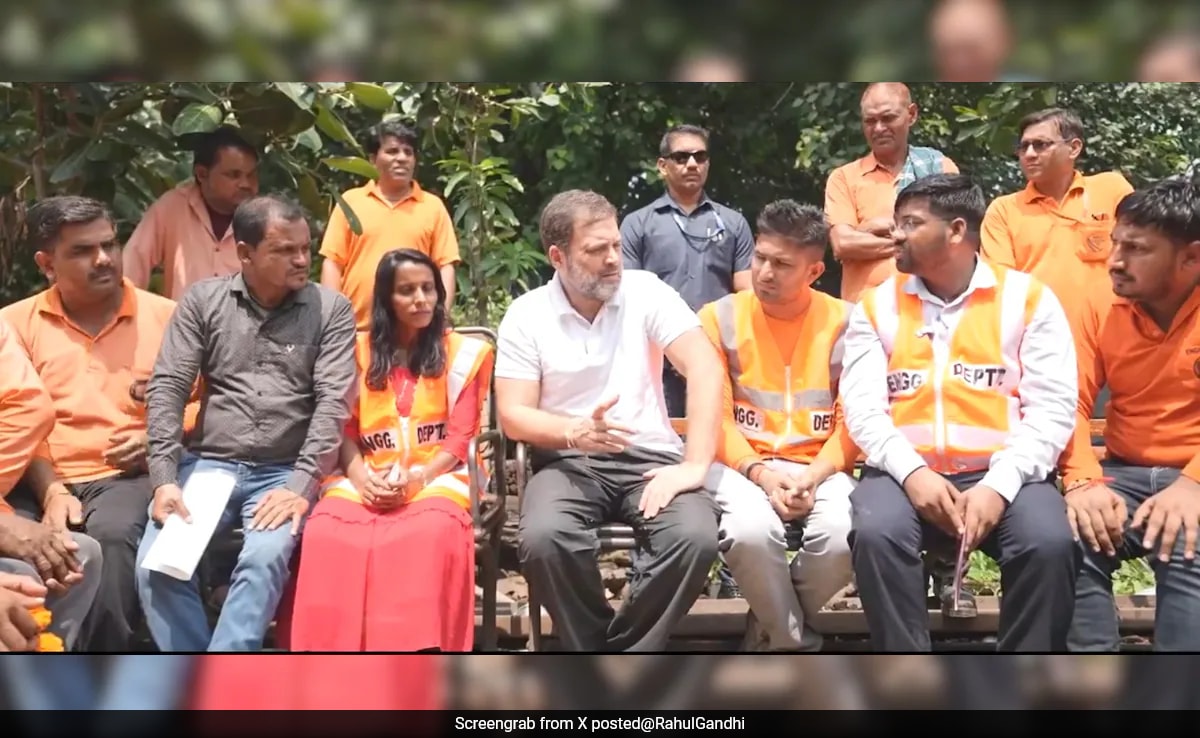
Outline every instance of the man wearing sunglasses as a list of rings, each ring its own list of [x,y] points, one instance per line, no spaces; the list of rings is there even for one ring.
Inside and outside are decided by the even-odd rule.
[[[657,169],[666,186],[666,192],[650,204],[628,215],[620,225],[624,268],[651,271],[677,291],[693,311],[734,292],[749,289],[751,285],[750,271],[753,240],[748,223],[742,214],[709,198],[705,191],[710,165],[708,131],[697,126],[682,124],[670,128],[661,140]],[[664,390],[669,415],[682,418],[686,412],[686,387],[683,377],[668,365],[664,370]]]

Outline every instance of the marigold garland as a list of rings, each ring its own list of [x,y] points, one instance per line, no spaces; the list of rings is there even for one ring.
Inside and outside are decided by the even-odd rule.
[[[48,631],[52,621],[52,613],[42,605],[31,609],[32,614],[39,628],[38,640],[36,652],[61,652],[65,651],[63,641],[56,635]]]

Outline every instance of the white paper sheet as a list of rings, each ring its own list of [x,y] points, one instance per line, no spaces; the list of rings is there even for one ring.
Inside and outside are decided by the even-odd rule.
[[[184,503],[192,518],[190,525],[176,514],[169,515],[142,563],[142,568],[159,572],[183,581],[190,580],[221,519],[236,483],[236,475],[227,470],[207,469],[191,473],[182,491]]]

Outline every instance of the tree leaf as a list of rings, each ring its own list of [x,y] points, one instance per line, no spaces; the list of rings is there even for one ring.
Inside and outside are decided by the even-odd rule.
[[[361,157],[324,157],[321,162],[334,169],[358,175],[368,179],[376,179],[380,176],[375,166],[365,159]]]
[[[316,125],[321,131],[334,140],[348,144],[358,151],[362,151],[361,147],[343,121],[322,102],[315,105],[317,113],[316,118]]]
[[[184,82],[171,85],[171,93],[176,96],[185,97],[194,101],[206,104],[219,104],[221,98],[204,84],[188,82]]]
[[[319,152],[323,146],[323,142],[318,132],[314,127],[310,127],[295,136],[296,143],[314,152]]]
[[[335,190],[333,196],[345,216],[352,231],[356,235],[362,235],[363,230],[361,222],[353,210],[340,193]]]
[[[291,82],[277,82],[273,84],[274,88],[289,98],[299,108],[306,111],[311,110],[311,101],[312,97],[311,92],[307,85],[303,83]]]
[[[377,84],[364,82],[351,82],[347,84],[347,89],[358,104],[380,111],[389,111],[394,104],[394,99],[387,89]]]
[[[216,129],[221,123],[223,116],[221,108],[214,104],[190,103],[182,110],[172,123],[172,132],[177,136],[198,133],[207,133]]]
[[[296,107],[293,101],[285,94],[276,89],[272,88],[257,96],[242,95],[235,98],[233,107],[239,123],[245,129],[247,134],[259,138],[269,138],[275,136],[290,136],[312,127],[315,119],[312,111]]]
[[[312,215],[323,220],[328,216],[323,207],[323,201],[316,181],[312,174],[305,172],[297,177],[298,187],[298,198],[302,205],[308,209]]]
[[[73,153],[62,160],[50,175],[49,181],[54,184],[72,179],[81,173],[87,161],[88,154],[95,142],[94,140],[86,143]]]

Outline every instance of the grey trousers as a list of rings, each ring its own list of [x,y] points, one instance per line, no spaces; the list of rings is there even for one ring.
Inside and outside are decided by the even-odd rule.
[[[1076,586],[1076,600],[1068,647],[1073,651],[1117,651],[1119,647],[1119,628],[1113,592],[1112,575],[1122,561],[1145,556],[1151,553],[1142,547],[1141,540],[1144,530],[1132,531],[1128,525],[1137,509],[1147,498],[1160,492],[1179,478],[1181,470],[1167,467],[1139,467],[1111,458],[1101,462],[1105,475],[1114,478],[1109,487],[1125,499],[1127,509],[1126,532],[1123,541],[1115,541],[1117,557],[1091,551],[1082,540],[1079,545],[1083,561]],[[1181,528],[1169,562],[1160,562],[1156,548],[1150,561],[1156,580],[1155,630],[1152,648],[1157,651],[1200,652],[1200,631],[1197,627],[1197,619],[1200,615],[1200,563],[1183,559],[1185,536]]]
[[[719,511],[709,489],[680,494],[654,518],[646,521],[637,508],[646,480],[642,477],[648,470],[679,462],[679,455],[633,448],[620,453],[583,455],[577,452],[533,451],[533,474],[524,490],[519,525],[519,554],[524,575],[541,597],[566,648],[573,651],[664,651],[673,628],[700,595],[717,553]],[[616,613],[606,599],[597,562],[599,542],[595,528],[602,523],[620,521],[634,528],[638,549],[632,557],[628,597]]]
[[[76,556],[83,569],[83,579],[63,592],[50,591],[47,595],[45,606],[51,613],[51,624],[49,631],[61,639],[66,650],[71,650],[76,646],[81,628],[91,609],[100,585],[103,558],[100,545],[97,541],[81,533],[71,533],[72,537],[79,547]],[[44,582],[34,567],[22,560],[10,558],[0,558],[0,572],[30,577],[38,583]]]
[[[91,612],[80,635],[80,649],[91,652],[118,652],[131,650],[134,645],[134,636],[143,619],[142,609],[138,600],[134,575],[137,549],[147,522],[147,511],[153,496],[148,474],[129,476],[115,476],[89,482],[69,484],[72,493],[80,500],[83,511],[83,532],[100,544],[106,564],[98,574],[101,580]],[[40,519],[42,511],[29,489],[22,484],[10,497],[10,502],[19,514],[34,519]]]
[[[997,526],[981,544],[980,549],[1000,564],[1003,595],[997,646],[998,651],[1065,651],[1074,603],[1076,574],[1082,555],[1072,536],[1062,495],[1052,483],[1040,482],[1025,485],[1003,514]],[[927,651],[931,650],[921,551],[927,541],[949,538],[944,532],[921,519],[899,483],[884,472],[867,467],[852,495],[852,529],[850,534],[853,568],[875,651]],[[963,491],[978,482],[983,475],[977,472],[949,477]]]

